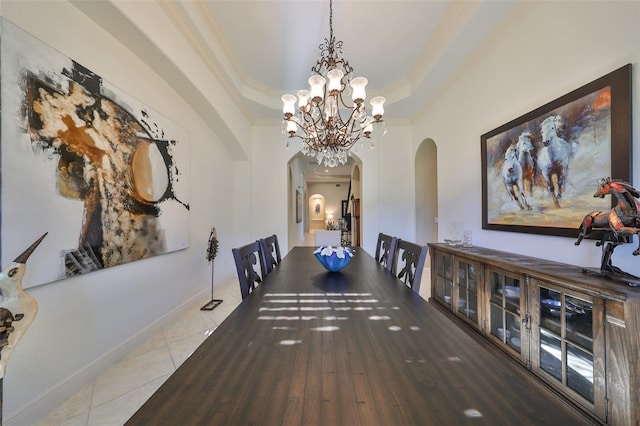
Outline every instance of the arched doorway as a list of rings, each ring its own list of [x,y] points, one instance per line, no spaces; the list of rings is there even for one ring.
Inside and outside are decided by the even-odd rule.
[[[438,215],[437,148],[435,143],[432,139],[428,138],[421,143],[416,153],[415,162],[415,199],[416,235],[417,241],[421,244],[425,244],[429,242],[436,242],[438,239]]]
[[[362,216],[361,201],[362,194],[361,169],[359,164],[355,164],[351,174],[351,191],[350,202],[351,206],[350,210],[351,218],[351,242],[352,246],[357,247],[362,244]]]
[[[355,154],[349,155],[347,164],[332,168],[328,168],[317,164],[316,160],[298,152],[293,155],[287,164],[288,170],[287,176],[288,182],[288,237],[289,247],[309,245],[313,245],[313,231],[318,228],[318,222],[326,227],[330,221],[341,228],[346,223],[350,224],[349,231],[353,228],[354,223],[353,212],[353,200],[360,200],[362,192],[361,176],[362,172],[362,162]],[[311,202],[314,195],[324,196],[324,211],[316,212],[316,204]],[[353,245],[353,239],[350,234],[343,234],[343,245],[346,236],[349,245]],[[357,223],[357,230],[361,233],[361,214]],[[298,203],[298,193],[302,195],[302,207]],[[298,209],[303,211],[298,215]],[[301,222],[296,221],[301,218]]]
[[[308,198],[309,223],[309,230],[325,229],[328,220],[333,220],[333,211],[328,218],[325,212],[325,196],[320,193],[313,193]]]

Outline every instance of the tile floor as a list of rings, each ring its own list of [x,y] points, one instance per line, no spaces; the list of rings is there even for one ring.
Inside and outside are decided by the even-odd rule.
[[[214,298],[224,301],[212,311],[202,311],[198,308],[210,301],[210,294],[173,324],[158,333],[120,362],[114,365],[82,388],[35,426],[122,426],[133,414],[241,302],[241,297],[237,280],[233,279],[214,290]]]
[[[211,311],[202,311],[198,308],[210,300],[208,294],[199,304],[182,316],[180,320],[158,333],[120,362],[114,365],[82,388],[35,426],[119,426],[124,424],[135,412],[217,327],[236,307],[242,301],[237,280],[233,279],[214,290],[214,298],[223,299],[223,303]],[[430,292],[430,275],[429,268],[424,270],[420,294],[425,300]]]

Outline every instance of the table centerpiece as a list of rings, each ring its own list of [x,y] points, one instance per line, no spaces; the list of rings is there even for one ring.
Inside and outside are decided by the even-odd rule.
[[[347,247],[342,247],[322,246],[318,248],[313,253],[320,263],[330,272],[337,272],[344,268],[350,261],[354,254],[354,249]]]

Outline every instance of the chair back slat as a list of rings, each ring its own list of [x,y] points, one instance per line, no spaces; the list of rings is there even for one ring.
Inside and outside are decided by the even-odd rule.
[[[414,243],[400,239],[397,243],[397,248],[395,252],[394,257],[392,273],[395,275],[416,292],[420,290],[421,279],[427,255],[427,246],[420,246]]]
[[[260,242],[256,241],[241,247],[232,249],[237,271],[241,294],[243,301],[256,287],[256,285],[261,283],[266,275],[265,265]],[[254,267],[259,265],[259,273]]]
[[[391,271],[398,239],[389,235],[383,233],[379,233],[376,248],[375,257],[376,261],[384,266],[387,271]]]
[[[281,262],[281,254],[280,250],[277,236],[275,234],[259,240],[262,250],[264,259],[263,260],[265,267],[265,271],[268,275],[273,269],[276,266]]]

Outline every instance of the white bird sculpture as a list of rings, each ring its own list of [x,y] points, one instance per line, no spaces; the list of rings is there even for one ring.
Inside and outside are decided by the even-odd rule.
[[[15,347],[33,321],[37,313],[38,307],[36,300],[24,291],[22,285],[22,279],[26,270],[26,260],[45,237],[48,233],[45,233],[10,264],[0,272],[0,380],[4,378],[7,363]]]

